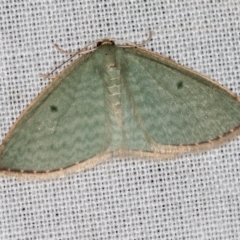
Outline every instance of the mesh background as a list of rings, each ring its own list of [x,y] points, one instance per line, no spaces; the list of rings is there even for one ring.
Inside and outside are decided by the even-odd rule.
[[[140,159],[113,159],[89,170],[70,175],[64,178],[44,181],[34,180],[17,180],[10,178],[0,178],[0,239],[181,239],[240,239],[240,139],[239,137],[221,147],[204,153],[192,154],[169,161],[144,161]],[[240,91],[240,4],[238,0],[212,1],[203,1],[187,0],[181,1],[169,0],[159,1],[155,0],[147,1],[86,1],[9,0],[1,2],[0,9],[1,42],[0,51],[1,70],[0,81],[0,122],[1,140],[21,112],[41,91],[50,82],[39,77],[39,73],[47,73],[67,58],[55,50],[52,44],[57,43],[66,50],[73,51],[94,40],[109,37],[115,37],[139,43],[146,39],[150,28],[153,32],[153,39],[145,47],[168,57],[217,81],[239,95]]]

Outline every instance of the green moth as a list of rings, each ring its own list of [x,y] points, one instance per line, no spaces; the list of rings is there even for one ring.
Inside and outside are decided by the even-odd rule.
[[[213,147],[238,133],[240,128],[240,102],[239,97],[217,83],[170,60],[141,48],[132,46],[125,47],[117,46],[110,40],[104,39],[94,51],[86,54],[76,60],[53,81],[32,103],[21,115],[5,137],[0,148],[0,169],[2,173],[20,173],[33,174],[73,171],[78,168],[84,168],[112,156],[132,156],[160,158],[166,158],[194,150],[203,150]]]

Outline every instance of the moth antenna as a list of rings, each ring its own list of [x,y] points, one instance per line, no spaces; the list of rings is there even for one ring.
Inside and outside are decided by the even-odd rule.
[[[70,56],[75,54],[79,52],[80,51],[76,52],[70,52],[65,50],[61,48],[56,44],[54,44],[54,46],[56,49],[58,51],[63,54],[67,55],[71,55]]]
[[[152,38],[152,32],[153,31],[149,30],[149,34],[148,38],[141,43],[139,44],[137,44],[124,40],[113,38],[107,39],[110,41],[114,41],[121,42],[126,44],[128,45],[120,46],[124,48],[135,47],[142,47],[148,43]]]
[[[47,74],[44,74],[40,73],[39,75],[44,78],[47,79],[53,79],[57,76],[51,76]]]
[[[70,52],[66,51],[61,48],[56,44],[54,44],[54,47],[61,53],[66,55],[70,55],[70,57],[58,66],[48,74],[41,74],[42,77],[47,78],[55,78],[55,76],[51,77],[52,74],[58,69],[64,65],[70,60],[79,54],[79,55],[83,55],[91,52],[95,50],[95,49],[86,50],[89,48],[89,47],[100,42],[105,41],[114,42],[114,41],[126,43],[127,44],[126,46],[122,46],[123,48],[134,47],[141,47],[148,43],[151,40],[152,36],[152,32],[150,29],[148,38],[140,44],[135,44],[131,42],[128,41],[115,38],[103,39],[94,41],[84,46],[83,48],[76,52]]]
[[[58,69],[64,65],[69,61],[75,57],[75,56],[79,54],[80,55],[84,55],[90,52],[94,51],[94,49],[83,51],[83,49],[80,50],[80,51],[73,53],[68,52],[63,50],[56,45],[57,46],[56,48],[61,52],[65,54],[70,55],[70,57],[62,63],[59,65],[48,74],[40,74],[42,77],[47,78],[55,78],[56,76],[51,77],[50,75],[51,75]]]
[[[149,35],[147,39],[140,44],[137,45],[141,47],[143,46],[147,44],[147,43],[151,41],[152,37],[152,32],[153,31],[149,30]]]

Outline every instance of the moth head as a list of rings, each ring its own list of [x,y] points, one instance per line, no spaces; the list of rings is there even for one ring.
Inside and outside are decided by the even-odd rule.
[[[99,46],[110,44],[111,45],[115,45],[114,41],[110,39],[106,39],[108,38],[104,39],[100,40],[102,41],[97,42],[97,47],[101,47]]]

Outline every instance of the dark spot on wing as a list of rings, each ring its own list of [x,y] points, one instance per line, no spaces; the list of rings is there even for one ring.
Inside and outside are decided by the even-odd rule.
[[[183,88],[183,82],[181,81],[180,80],[177,84],[177,88],[179,89]]]
[[[57,106],[53,105],[51,105],[50,108],[51,112],[57,112],[58,110]]]

